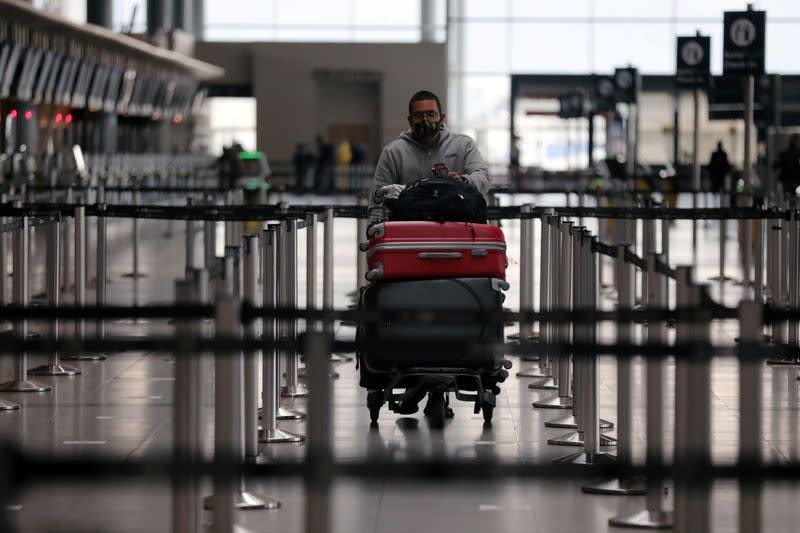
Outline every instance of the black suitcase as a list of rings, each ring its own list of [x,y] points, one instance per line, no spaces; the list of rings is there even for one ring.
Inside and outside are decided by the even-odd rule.
[[[433,324],[382,322],[361,325],[358,334],[360,339],[386,347],[382,349],[367,350],[360,354],[362,373],[389,372],[411,368],[457,368],[487,370],[496,369],[501,362],[495,354],[477,350],[444,350],[424,347],[424,339],[430,339],[439,343],[451,340],[462,346],[471,341],[502,342],[504,323]],[[502,291],[508,289],[508,284],[502,280],[490,278],[452,278],[445,279],[385,281],[368,286],[361,295],[360,305],[363,310],[381,310],[404,309],[435,310],[500,311],[505,297]],[[392,349],[393,342],[423,338],[423,345],[413,351]]]

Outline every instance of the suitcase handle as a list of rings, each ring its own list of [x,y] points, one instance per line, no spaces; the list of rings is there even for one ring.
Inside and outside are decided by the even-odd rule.
[[[418,255],[419,259],[446,259],[457,260],[462,258],[462,252],[420,252]]]

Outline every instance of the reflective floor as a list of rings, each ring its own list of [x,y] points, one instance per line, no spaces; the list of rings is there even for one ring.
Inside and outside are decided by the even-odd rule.
[[[156,457],[170,451],[172,435],[173,360],[163,353],[119,353],[99,362],[69,362],[83,371],[79,376],[38,379],[53,386],[53,392],[21,394],[0,393],[0,398],[21,403],[19,411],[0,412],[0,438],[15,440],[25,449],[59,456],[86,452],[124,458]],[[337,482],[333,492],[333,530],[341,533],[431,531],[570,532],[618,531],[607,526],[609,517],[644,507],[644,497],[589,496],[580,492],[581,481],[488,483],[479,481],[428,485],[401,483],[388,479],[380,483]],[[514,367],[500,397],[491,428],[485,426],[470,404],[453,402],[455,416],[442,431],[432,431],[422,414],[404,417],[383,411],[377,428],[370,428],[365,392],[358,387],[355,363],[337,363],[333,402],[334,452],[339,459],[391,456],[396,459],[445,456],[465,459],[481,457],[544,463],[577,450],[545,443],[565,430],[544,428],[544,421],[562,416],[566,412],[532,409],[531,402],[553,393],[528,390],[530,380],[514,378],[515,372],[532,364],[513,359]],[[18,496],[21,509],[13,514],[21,532],[145,532],[170,530],[170,488],[164,483],[33,485]],[[149,274],[135,282],[123,275],[132,269],[130,221],[118,220],[109,226],[109,302],[118,303],[171,301],[175,282],[184,270],[184,223],[172,224],[172,236],[165,236],[166,221],[141,221],[140,269]],[[800,417],[796,371],[764,367],[763,451],[766,461],[800,460]],[[738,444],[738,364],[721,358],[712,365],[712,456],[719,463],[735,461]],[[258,479],[246,482],[251,491],[281,500],[279,510],[240,512],[240,522],[252,531],[303,532],[303,488],[301,482]],[[769,484],[764,497],[764,532],[796,532],[800,526],[800,485]],[[348,306],[356,281],[354,220],[337,220],[335,231],[335,304],[339,308]],[[712,524],[715,532],[736,532],[738,489],[729,482],[714,484]],[[718,274],[719,223],[698,223],[698,280]],[[616,379],[614,359],[602,358],[599,375],[601,418],[616,419]],[[643,364],[635,361],[634,459],[645,458]],[[693,264],[691,223],[678,222],[671,229],[671,264]],[[518,308],[518,223],[503,223],[510,247],[508,308]],[[205,452],[213,452],[213,377],[209,363],[204,366]],[[143,335],[171,332],[172,325],[154,322],[108,324],[108,333]],[[36,232],[32,263],[32,295],[43,290],[44,235]],[[667,364],[666,432],[663,443],[671,456],[674,394],[674,364]],[[302,457],[304,444],[274,444],[263,447],[260,460]],[[727,275],[739,276],[735,224],[728,223]],[[742,296],[742,288],[730,282],[721,288],[712,284],[712,296],[734,306]],[[735,323],[713,324],[713,337],[718,343],[731,344],[738,331]],[[0,376],[7,380],[14,372],[11,357],[0,357]],[[564,205],[564,196],[543,196],[533,199],[538,205]],[[301,231],[299,280],[305,280],[305,240]],[[305,434],[306,423],[280,422],[283,429]],[[304,410],[306,399],[284,400],[284,406]],[[600,329],[602,340],[613,343],[613,326]],[[44,363],[45,356],[31,354],[29,367]],[[353,336],[353,328],[341,326],[337,333],[344,338]],[[605,295],[600,304],[609,309],[614,303]],[[604,279],[611,279],[610,263],[605,265]],[[72,324],[61,323],[62,331],[71,332]],[[197,261],[202,261],[198,234]],[[671,490],[664,505],[672,507]],[[66,290],[62,300],[69,301],[72,293]],[[33,325],[32,330],[44,331],[43,325]],[[306,301],[301,283],[300,302]]]

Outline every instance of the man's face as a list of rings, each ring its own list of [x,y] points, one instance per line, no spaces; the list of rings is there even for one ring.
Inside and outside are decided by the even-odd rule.
[[[415,124],[428,120],[426,121],[433,123],[440,123],[444,121],[445,115],[444,113],[440,113],[436,101],[431,99],[432,100],[420,100],[411,103],[411,113],[408,117],[409,125],[413,128]]]

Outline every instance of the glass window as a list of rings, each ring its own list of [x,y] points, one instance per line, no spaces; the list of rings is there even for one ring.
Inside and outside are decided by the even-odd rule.
[[[594,16],[602,18],[612,18],[616,19],[627,18],[632,18],[660,19],[669,20],[673,15],[673,0],[651,0],[647,1],[637,0],[593,0],[595,5],[594,10]],[[698,3],[703,3],[707,0],[703,0]]]
[[[223,146],[229,145],[234,141],[239,142],[247,150],[256,150],[256,98],[242,98],[220,97],[208,99],[209,125],[209,152],[213,154],[221,154]]]
[[[591,71],[591,51],[589,39],[590,33],[588,23],[518,23],[511,26],[511,70],[516,73],[586,73]]]
[[[508,55],[509,48],[508,37],[508,25],[500,23],[488,23],[472,22],[463,25],[465,33],[465,68],[466,72],[489,73],[505,73],[509,72]]]
[[[341,0],[334,2],[327,0],[306,0],[302,1],[290,0],[275,0],[277,4],[276,11],[276,22],[281,25],[309,26],[314,25],[347,25],[352,23],[354,15],[352,0]],[[247,18],[246,14],[243,18]]]
[[[464,121],[472,125],[498,126],[503,125],[507,127],[509,123],[508,113],[509,109],[510,85],[510,77],[506,75],[499,76],[467,75],[464,78]]]
[[[561,0],[556,2],[549,0],[511,0],[511,12],[514,18],[520,17],[539,18],[587,18],[591,16],[591,0]]]
[[[611,23],[595,24],[593,39],[593,58],[590,70],[594,72],[612,72],[615,67],[631,64],[638,68],[640,72],[649,74],[674,73],[675,67],[675,34],[672,25],[664,23],[632,24]]]
[[[352,20],[355,25],[376,26],[418,26],[420,22],[420,2],[383,2],[372,0],[353,0],[352,5]],[[347,2],[326,2],[332,4],[344,4]],[[444,23],[442,19],[439,23]]]
[[[113,25],[116,31],[127,32],[130,27],[133,33],[142,33],[146,32],[147,9],[147,3],[136,0],[117,0],[113,12]],[[134,18],[134,6],[136,9]]]
[[[718,18],[721,25],[724,11],[746,11],[746,2],[741,2],[737,0],[676,0],[678,16],[682,18],[694,16]],[[800,3],[795,0],[759,0],[754,3],[754,9],[767,11],[767,20],[777,17],[795,17],[800,16]]]
[[[770,18],[768,13],[767,17],[766,40],[766,72],[794,72],[798,71],[797,49],[798,24],[794,24],[770,22]]]
[[[486,0],[464,0],[464,17],[500,18],[509,16],[508,9],[508,2],[505,0],[491,2]]]

